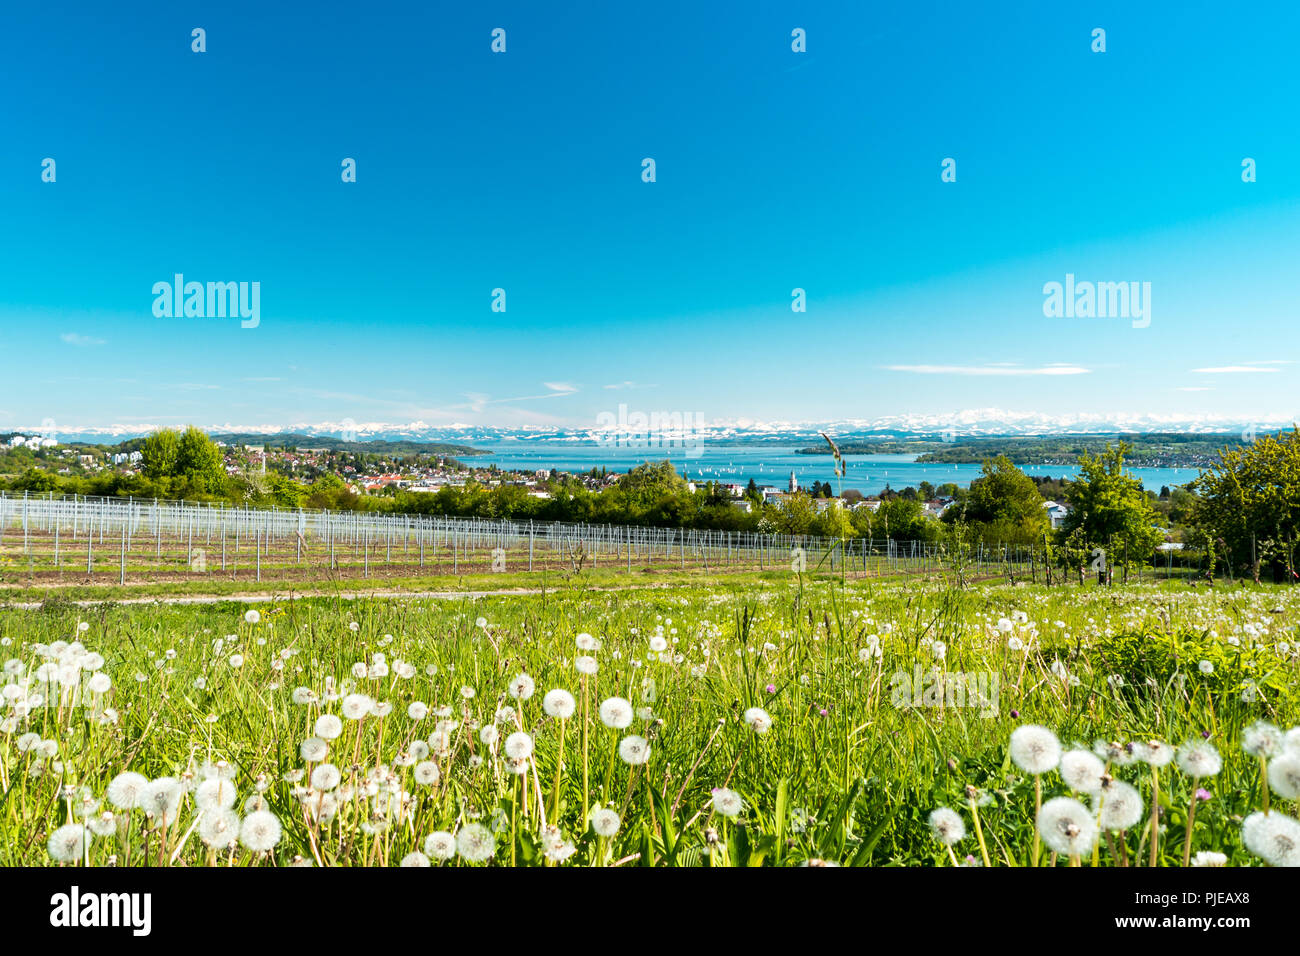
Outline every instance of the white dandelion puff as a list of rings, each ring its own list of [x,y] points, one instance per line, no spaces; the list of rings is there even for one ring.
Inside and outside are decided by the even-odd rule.
[[[457,849],[456,838],[446,831],[438,831],[428,835],[425,839],[423,845],[423,852],[432,859],[440,861],[450,860],[456,855]]]
[[[366,695],[358,693],[347,694],[343,699],[341,706],[342,713],[345,718],[352,720],[360,720],[370,715],[375,703],[371,698]]]
[[[1047,801],[1042,806],[1038,816],[1038,826],[1043,842],[1054,852],[1069,856],[1080,856],[1090,851],[1098,835],[1098,828],[1091,813],[1082,803],[1070,797],[1058,797]]]
[[[736,817],[743,808],[743,801],[739,794],[727,788],[717,788],[712,791],[712,804],[716,812],[726,817]]]
[[[65,863],[77,862],[82,859],[86,846],[87,838],[85,825],[77,823],[70,823],[59,827],[50,836],[47,843],[47,849],[51,858],[58,862]]]
[[[618,746],[618,752],[621,759],[626,763],[633,766],[648,763],[651,751],[650,745],[644,737],[633,735],[629,735],[621,740]]]
[[[233,806],[237,798],[236,788],[233,782],[219,778],[213,778],[202,781],[197,787],[194,792],[195,805],[202,811],[209,812],[228,809]]]
[[[239,835],[239,842],[252,852],[265,852],[271,850],[279,842],[281,834],[281,825],[279,819],[268,810],[256,810],[248,815],[241,824]]]
[[[199,837],[207,846],[219,849],[224,849],[237,842],[241,823],[238,813],[231,809],[221,809],[211,812],[205,812],[199,826]]]
[[[461,857],[469,862],[483,862],[491,858],[495,852],[495,837],[492,832],[481,824],[471,823],[462,827],[456,835],[456,848]]]
[[[506,755],[514,760],[525,760],[532,755],[534,747],[533,738],[527,732],[517,731],[506,738],[503,749]]]
[[[933,838],[945,846],[952,846],[964,839],[966,832],[964,822],[957,812],[947,807],[939,807],[929,814],[929,824]]]
[[[1178,749],[1176,759],[1183,773],[1195,779],[1203,777],[1213,776],[1219,772],[1222,766],[1221,758],[1216,748],[1207,742],[1203,741],[1189,740]]]
[[[1258,721],[1243,730],[1242,737],[1242,748],[1248,754],[1259,757],[1272,757],[1281,752],[1283,745],[1283,735],[1280,729],[1266,721]]]
[[[1137,746],[1137,755],[1139,759],[1156,768],[1164,767],[1170,763],[1174,756],[1174,749],[1166,743],[1156,740],[1152,740]]]
[[[1247,817],[1242,824],[1242,842],[1250,852],[1276,867],[1289,867],[1300,866],[1300,822],[1273,810],[1267,814],[1257,812]]]
[[[1288,751],[1268,761],[1267,776],[1270,788],[1281,798],[1289,800],[1300,799],[1300,753]]]
[[[602,722],[607,726],[614,729],[624,729],[630,725],[634,715],[631,703],[625,699],[618,697],[611,697],[602,702],[599,708],[599,715]]]
[[[1010,734],[1009,748],[1012,760],[1024,771],[1033,775],[1039,775],[1047,773],[1058,765],[1061,753],[1060,743],[1054,733],[1048,729],[1039,725],[1027,724],[1019,727]]]
[[[138,806],[141,794],[149,782],[147,778],[138,773],[127,771],[116,775],[108,786],[106,794],[108,801],[118,809],[129,810]]]
[[[592,829],[600,837],[609,838],[614,836],[618,831],[621,825],[619,814],[614,810],[606,808],[600,808],[593,812],[591,818]]]
[[[338,738],[342,734],[343,724],[338,716],[331,714],[322,714],[316,720],[314,726],[314,735],[327,741]]]
[[[507,689],[511,697],[520,700],[525,700],[531,697],[535,691],[535,682],[531,677],[524,673],[520,673],[511,681]]]
[[[313,789],[324,792],[332,790],[341,782],[341,771],[332,763],[321,763],[311,771],[310,783]]]
[[[543,696],[543,709],[547,715],[561,719],[567,719],[572,716],[576,708],[576,703],[572,694],[562,689],[552,689]]]
[[[1061,756],[1058,769],[1064,782],[1074,791],[1087,794],[1096,794],[1102,787],[1102,778],[1105,773],[1105,767],[1100,759],[1092,753],[1082,750],[1071,750]]]
[[[744,712],[744,720],[757,734],[765,734],[772,728],[772,719],[768,713],[763,709],[758,707],[751,707]]]
[[[139,797],[139,806],[145,813],[164,825],[169,823],[174,819],[184,792],[180,783],[175,777],[165,776],[150,781],[142,788]]]
[[[1113,780],[1094,796],[1094,811],[1100,801],[1100,807],[1097,817],[1101,829],[1108,831],[1120,831],[1132,828],[1144,819],[1144,803],[1138,790],[1126,782]]]
[[[305,762],[315,763],[324,760],[328,754],[329,745],[324,738],[314,736],[304,739],[300,745],[300,755]]]

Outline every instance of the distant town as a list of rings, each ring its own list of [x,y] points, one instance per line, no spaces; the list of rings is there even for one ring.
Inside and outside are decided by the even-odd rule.
[[[306,444],[230,441],[190,428],[183,432],[166,430],[113,445],[60,444],[54,436],[0,434],[0,489],[10,494],[70,494],[210,501],[257,507],[333,509],[525,520],[580,522],[925,541],[949,538],[956,530],[1003,543],[1041,543],[1044,535],[1067,536],[1074,530],[1075,501],[1112,469],[1123,466],[1124,445],[1073,461],[1094,476],[1086,481],[1025,474],[1006,455],[988,459],[970,486],[925,481],[897,489],[887,484],[872,494],[819,480],[803,486],[793,471],[780,485],[691,479],[669,460],[648,461],[621,472],[602,468],[574,472],[557,469],[506,470],[443,452],[426,451],[417,443],[375,443],[383,452],[369,450],[369,444],[329,440]],[[1133,478],[1132,483],[1153,534],[1168,547],[1179,547],[1196,495],[1185,487],[1145,489]],[[473,452],[465,446],[438,446]]]

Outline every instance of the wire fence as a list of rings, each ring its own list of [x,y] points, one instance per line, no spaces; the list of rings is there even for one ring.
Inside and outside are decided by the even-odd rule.
[[[942,543],[885,539],[831,539],[812,536],[729,531],[480,519],[345,511],[233,507],[227,504],[121,498],[0,493],[0,577],[8,581],[117,581],[121,583],[194,579],[198,575],[220,575],[232,580],[305,581],[327,576],[382,577],[551,570],[565,572],[602,568],[631,573],[671,569],[829,571],[849,575],[934,572],[942,569],[948,553]],[[1035,559],[1031,548],[978,546],[971,554],[975,573],[998,573],[1006,567],[1032,566]]]
[[[631,574],[673,570],[736,571],[828,571],[847,576],[956,572],[968,580],[992,577],[1061,583],[1077,574],[1080,583],[1098,567],[1049,568],[1043,550],[1024,545],[971,544],[958,558],[946,542],[865,538],[834,539],[805,535],[613,525],[500,520],[370,512],[236,507],[228,504],[108,497],[0,494],[0,582],[32,586],[48,583],[143,583],[193,580],[200,576],[285,584],[333,578],[387,578],[536,571],[575,572],[599,568]],[[1138,577],[1197,573],[1199,555],[1168,550],[1130,567]]]

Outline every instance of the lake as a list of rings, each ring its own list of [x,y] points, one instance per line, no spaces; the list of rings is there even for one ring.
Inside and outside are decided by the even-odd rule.
[[[477,444],[491,454],[467,460],[479,465],[494,464],[504,469],[521,470],[556,469],[572,472],[589,471],[592,467],[624,472],[645,461],[669,459],[692,480],[747,484],[751,477],[759,485],[774,485],[784,490],[793,471],[802,488],[817,480],[835,483],[831,455],[797,455],[794,444],[729,444],[706,442],[691,450],[694,457],[684,454],[683,448],[658,449],[535,440]],[[877,493],[887,484],[896,490],[928,481],[934,485],[950,482],[965,486],[982,473],[980,464],[921,464],[911,455],[848,455],[846,476],[839,481],[843,490],[856,489],[867,495]],[[1200,471],[1193,468],[1134,468],[1129,471],[1152,490],[1184,484],[1196,478]],[[1029,475],[1075,477],[1078,466],[1022,466]]]

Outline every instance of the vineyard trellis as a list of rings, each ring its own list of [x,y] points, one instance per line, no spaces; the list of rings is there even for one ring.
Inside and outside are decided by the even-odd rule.
[[[950,553],[943,543],[656,527],[500,520],[370,512],[236,507],[229,504],[125,498],[0,493],[0,572],[12,582],[14,573],[36,580],[177,580],[205,574],[260,581],[309,580],[331,575],[381,577],[549,570],[568,572],[599,568],[630,573],[652,570],[827,570],[846,575],[943,571]],[[974,575],[1030,575],[1043,556],[1026,546],[980,546],[972,547],[968,560]]]

